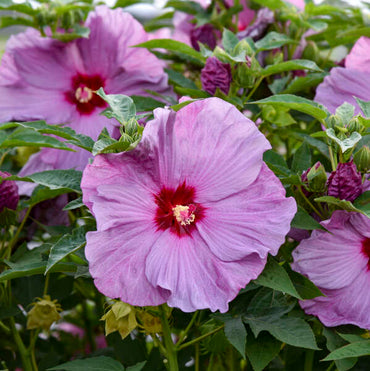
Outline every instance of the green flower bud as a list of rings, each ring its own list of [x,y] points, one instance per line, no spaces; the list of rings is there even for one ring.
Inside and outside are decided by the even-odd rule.
[[[105,330],[106,336],[113,332],[118,331],[123,339],[129,335],[137,326],[137,324],[135,312],[135,308],[126,303],[119,301],[117,301],[105,315],[100,319],[105,321]]]
[[[28,312],[27,317],[27,330],[38,329],[49,330],[52,323],[60,319],[59,312],[62,310],[59,303],[58,305],[56,300],[51,301],[50,295],[44,295],[44,299],[38,298],[37,302],[33,303],[33,308]]]
[[[369,147],[365,146],[358,151],[354,154],[353,159],[354,163],[356,164],[357,168],[360,172],[365,173],[370,170],[370,151]]]
[[[360,133],[364,130],[364,126],[360,123],[357,117],[353,117],[349,122],[347,126],[349,133],[352,133],[356,131],[356,132]]]
[[[326,190],[327,176],[324,166],[319,162],[318,162],[308,171],[307,175],[308,185],[308,189],[312,192],[323,192]]]
[[[307,45],[302,54],[302,59],[306,59],[314,61],[317,63],[320,62],[321,58],[320,56],[320,52],[315,42],[311,41],[309,41],[308,40]]]

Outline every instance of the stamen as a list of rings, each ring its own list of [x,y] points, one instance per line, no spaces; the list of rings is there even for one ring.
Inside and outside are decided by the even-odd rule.
[[[194,214],[196,207],[196,206],[192,204],[188,205],[190,206],[176,205],[176,207],[172,208],[173,214],[177,221],[183,226],[189,225],[194,222],[195,218],[195,214]]]
[[[85,103],[89,102],[92,98],[93,97],[93,93],[91,89],[86,86],[80,86],[76,89],[75,96],[76,100],[80,102],[81,103]]]

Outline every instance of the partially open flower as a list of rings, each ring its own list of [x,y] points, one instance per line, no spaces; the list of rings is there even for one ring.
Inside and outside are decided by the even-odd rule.
[[[42,329],[47,331],[53,323],[61,318],[59,313],[61,310],[60,304],[57,303],[57,299],[52,301],[49,295],[44,295],[43,299],[39,298],[37,302],[33,303],[33,307],[28,313],[27,325],[27,329]]]
[[[105,330],[106,336],[113,332],[118,331],[123,339],[129,335],[137,326],[135,311],[133,307],[128,304],[121,301],[117,301],[105,315],[100,319],[105,321]]]
[[[328,180],[328,195],[344,200],[350,201],[354,201],[358,196],[362,194],[363,190],[361,173],[358,172],[355,164],[352,161],[347,163],[339,163],[336,170],[332,172]]]
[[[229,64],[220,62],[215,56],[208,58],[204,67],[201,72],[201,80],[203,89],[211,94],[215,94],[217,88],[219,88],[224,94],[228,94],[230,86],[231,80],[231,69]]]
[[[17,207],[19,200],[18,187],[15,181],[5,180],[0,180],[0,212],[1,212],[6,208],[15,210]],[[0,178],[5,178],[10,176],[12,175],[7,172],[1,172],[0,170]]]

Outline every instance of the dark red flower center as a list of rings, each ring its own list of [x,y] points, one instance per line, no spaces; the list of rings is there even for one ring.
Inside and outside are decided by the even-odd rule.
[[[187,235],[191,235],[192,230],[195,228],[196,223],[204,217],[205,213],[205,208],[195,201],[195,187],[187,186],[185,182],[175,189],[163,187],[157,195],[154,195],[157,206],[155,220],[158,230],[164,230],[169,229],[180,237]]]
[[[368,258],[368,262],[367,267],[370,272],[370,238],[366,238],[366,239],[362,241],[362,253]]]
[[[105,85],[104,80],[98,75],[94,75],[90,76],[81,74],[78,74],[72,78],[71,86],[71,90],[65,92],[65,96],[68,102],[76,105],[76,108],[80,114],[85,115],[89,115],[94,111],[97,106],[102,108],[107,106],[106,102],[96,94],[94,92]]]

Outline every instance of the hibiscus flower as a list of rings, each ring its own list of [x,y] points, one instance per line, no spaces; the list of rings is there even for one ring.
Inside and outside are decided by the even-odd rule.
[[[341,211],[335,211],[330,219],[321,223],[328,231],[314,230],[311,237],[302,241],[293,253],[294,260],[293,269],[307,276],[311,281],[317,285],[326,296],[299,302],[306,313],[317,316],[327,326],[336,326],[346,324],[353,324],[370,330],[370,219],[360,213]]]
[[[285,238],[296,210],[295,199],[285,197],[285,190],[278,179],[263,162],[262,155],[271,146],[254,124],[232,105],[218,98],[211,98],[189,104],[176,113],[168,109],[155,109],[153,120],[146,124],[141,143],[132,152],[100,155],[84,171],[82,180],[83,200],[97,219],[97,231],[87,233],[86,255],[96,287],[105,295],[137,306],[158,305],[165,302],[186,312],[206,308],[227,312],[228,304],[249,281],[256,278],[264,268],[268,254],[276,255]]]

